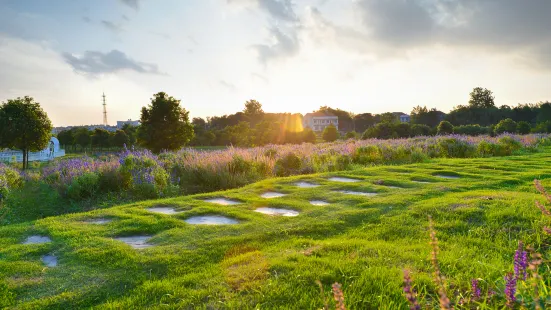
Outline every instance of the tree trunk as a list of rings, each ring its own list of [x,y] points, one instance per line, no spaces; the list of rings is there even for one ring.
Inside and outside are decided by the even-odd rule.
[[[22,167],[23,170],[26,170],[26,160],[27,154],[25,149],[22,150],[23,154]]]

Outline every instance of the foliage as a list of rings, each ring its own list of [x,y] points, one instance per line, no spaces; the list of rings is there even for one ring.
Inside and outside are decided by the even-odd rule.
[[[495,106],[494,100],[495,98],[493,95],[492,91],[489,90],[484,88],[478,87],[477,87],[473,89],[473,90],[470,94],[469,105],[470,107],[475,108],[490,108]]]
[[[130,145],[130,140],[128,136],[125,131],[121,130],[117,130],[112,138],[112,145],[118,147],[124,147],[128,145]]]
[[[420,124],[415,124],[411,125],[411,132],[412,136],[427,136],[431,135],[432,130],[431,129],[428,125]]]
[[[517,133],[522,134],[529,134],[531,131],[531,127],[530,123],[529,123],[525,121],[521,121],[517,123]]]
[[[426,107],[416,106],[412,111],[410,115],[411,123],[416,124],[425,125],[431,127],[436,127],[439,123],[444,115],[444,112],[439,111],[435,108],[429,109],[425,106]]]
[[[27,96],[23,98],[10,99],[2,104],[0,108],[0,148],[18,149],[23,152],[23,169],[26,169],[28,165],[28,153],[43,150],[48,144],[51,136],[52,124],[46,113],[42,109],[39,103],[35,102],[33,98]]]
[[[469,125],[455,126],[453,129],[453,133],[455,134],[472,136],[487,135],[491,133],[491,129],[487,127],[483,127],[477,124],[473,124],[475,125]]]
[[[274,168],[276,176],[287,176],[297,174],[299,173],[301,168],[302,162],[300,158],[296,154],[292,153],[289,153],[275,162],[275,166]]]
[[[180,101],[170,96],[163,92],[159,92],[152,97],[151,104],[147,107],[143,107],[141,113],[141,125],[138,131],[138,139],[140,144],[154,152],[158,153],[163,150],[176,150],[187,144],[194,136],[193,127],[189,120],[189,112],[180,107]]]
[[[454,126],[449,122],[447,121],[441,121],[438,126],[437,129],[437,134],[440,135],[444,135],[453,133]]]
[[[108,147],[110,142],[110,134],[107,130],[100,128],[96,128],[93,133],[92,138],[91,136],[92,146],[96,146],[101,148]]]
[[[494,130],[496,134],[511,133],[516,133],[517,131],[517,123],[511,119],[509,118],[501,121],[496,125]]]
[[[357,139],[358,137],[358,133],[354,131],[351,131],[346,133],[344,138],[347,140],[350,139]]]
[[[254,100],[250,100],[245,103],[245,109],[242,111],[247,115],[259,115],[264,114],[264,112],[262,108],[262,106],[258,101]]]
[[[332,142],[338,139],[339,134],[337,128],[332,124],[328,125],[330,126],[325,127],[322,134],[322,139],[327,142]]]

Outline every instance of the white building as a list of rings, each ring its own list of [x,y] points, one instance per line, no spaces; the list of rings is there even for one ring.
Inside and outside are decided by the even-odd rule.
[[[57,157],[65,156],[65,150],[60,148],[60,144],[58,139],[53,136],[50,140],[49,144],[44,150],[37,152],[29,152],[29,161],[48,161],[53,159]],[[21,151],[15,150],[8,150],[0,152],[0,162],[23,162],[23,155]]]
[[[134,120],[129,119],[126,121],[117,121],[117,129],[122,129],[123,126],[127,124],[135,127],[140,125],[140,121],[138,120],[132,121]]]
[[[405,114],[401,114],[399,118],[400,118],[400,122],[405,123],[411,122],[410,121],[410,115]]]
[[[322,131],[328,126],[332,124],[338,129],[338,117],[330,113],[320,112],[316,112],[312,113],[307,113],[303,118],[303,128],[309,128],[316,132]]]

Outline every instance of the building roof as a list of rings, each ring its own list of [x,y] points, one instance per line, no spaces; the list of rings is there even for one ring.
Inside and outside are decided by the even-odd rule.
[[[311,117],[338,117],[333,114],[329,112],[315,112],[311,113],[307,113],[304,117],[310,116]]]

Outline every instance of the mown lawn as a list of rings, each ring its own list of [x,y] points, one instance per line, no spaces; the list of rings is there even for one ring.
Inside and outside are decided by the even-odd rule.
[[[321,309],[324,303],[316,279],[324,285],[325,297],[331,302],[330,285],[336,281],[342,284],[347,306],[351,309],[408,309],[402,290],[402,270],[409,267],[420,294],[434,299],[434,286],[432,282],[427,217],[432,215],[440,242],[440,261],[442,272],[450,282],[450,293],[467,291],[471,279],[480,278],[483,289],[501,282],[505,273],[512,270],[513,255],[519,238],[528,244],[541,244],[546,237],[541,233],[545,220],[533,204],[539,197],[532,185],[534,179],[542,179],[545,186],[551,189],[551,151],[528,155],[485,159],[433,160],[427,163],[398,166],[385,166],[351,171],[265,180],[236,190],[161,200],[146,201],[92,211],[9,225],[0,228],[0,275],[15,298],[16,309],[72,309],[76,308],[125,309],[147,308],[154,309]],[[195,215],[222,215],[240,222],[234,225],[192,225],[184,222]],[[151,236],[149,248],[138,250],[112,238],[123,236]],[[274,217],[253,211],[261,207],[285,208],[300,212],[296,217]],[[20,244],[32,235],[48,236],[53,242],[41,244]],[[170,215],[151,213],[147,208],[160,206],[173,208],[181,213]],[[226,206],[205,202],[206,198],[230,198],[241,203]],[[45,267],[40,258],[45,255],[55,255],[58,260],[58,267]],[[285,197],[267,199],[259,196],[267,192],[284,193]],[[329,181],[334,176],[358,179],[353,183]],[[318,187],[302,188],[295,185],[300,181],[318,184]],[[339,193],[344,190],[377,194],[364,196]],[[92,224],[85,221],[99,218],[112,220],[105,224]],[[311,205],[312,200],[329,202],[326,206]],[[458,177],[444,179],[441,175]]]

